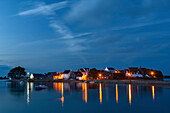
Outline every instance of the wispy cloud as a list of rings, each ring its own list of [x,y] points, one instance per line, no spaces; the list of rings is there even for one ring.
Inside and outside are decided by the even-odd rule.
[[[76,38],[86,36],[92,34],[88,32],[86,33],[73,33],[62,21],[57,19],[56,16],[57,15],[56,11],[66,7],[68,7],[68,1],[64,1],[62,2],[55,3],[48,5],[47,5],[44,3],[39,3],[39,5],[35,5],[37,6],[35,8],[20,12],[16,15],[21,16],[32,15],[36,15],[40,14],[48,17],[49,21],[49,26],[53,28],[54,29],[56,33],[60,38],[57,38],[64,41],[60,41],[66,44],[68,49],[68,50],[73,51],[80,51],[86,49],[86,47],[81,45],[80,43],[82,43],[82,39],[73,39]],[[19,46],[29,45],[35,43],[33,44],[38,43],[47,42],[51,41],[52,40],[41,40],[39,40],[41,41],[36,41],[32,43],[27,42],[29,43],[20,44]],[[56,39],[52,39],[53,42],[53,40],[55,40]]]
[[[47,15],[55,15],[55,11],[66,7],[68,3],[67,1],[62,1],[64,2],[55,3],[48,5],[47,5],[44,3],[39,3],[36,8],[24,11],[18,13],[17,15],[23,16],[28,15],[38,14]]]
[[[142,27],[154,25],[159,24],[165,23],[169,23],[170,21],[170,19],[165,19],[167,20],[161,20],[147,23],[143,23],[137,24],[127,26],[115,27],[111,29],[113,30],[119,30],[130,29]]]

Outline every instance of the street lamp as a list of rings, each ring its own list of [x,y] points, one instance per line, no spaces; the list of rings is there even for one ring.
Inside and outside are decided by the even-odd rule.
[[[154,74],[153,70],[151,73],[152,77]]]
[[[99,77],[101,80],[102,75],[100,72]]]

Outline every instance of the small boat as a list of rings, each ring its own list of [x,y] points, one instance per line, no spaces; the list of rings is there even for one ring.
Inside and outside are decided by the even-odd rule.
[[[35,86],[36,90],[40,90],[47,89],[47,86],[43,85],[37,85],[39,86]]]

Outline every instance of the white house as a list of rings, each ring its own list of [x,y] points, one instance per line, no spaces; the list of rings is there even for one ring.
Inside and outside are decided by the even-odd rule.
[[[111,67],[107,67],[106,66],[105,71],[115,73],[116,69],[115,71],[115,68]]]
[[[62,73],[63,79],[69,79],[70,77],[70,73],[71,75],[72,70],[66,70]]]

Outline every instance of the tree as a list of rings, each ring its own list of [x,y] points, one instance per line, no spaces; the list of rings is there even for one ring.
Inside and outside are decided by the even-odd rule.
[[[9,74],[8,72],[8,77],[15,78],[21,78],[22,74],[24,76],[26,76],[25,68],[19,66],[17,67],[16,67],[10,70]]]
[[[94,69],[90,69],[89,73],[89,77],[93,77],[95,79],[98,77],[100,72],[97,70],[95,69],[97,68],[92,68]]]

